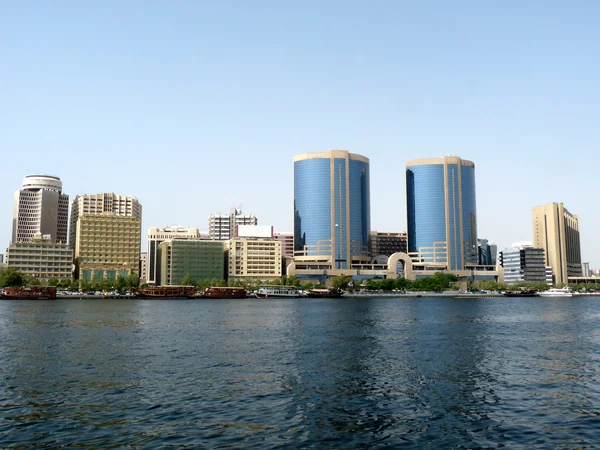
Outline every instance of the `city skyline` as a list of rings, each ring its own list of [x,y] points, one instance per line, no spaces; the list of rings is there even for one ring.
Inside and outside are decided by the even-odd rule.
[[[0,23],[0,49],[5,57],[0,93],[1,145],[3,155],[0,208],[6,215],[0,226],[5,248],[10,243],[12,198],[26,174],[44,173],[59,176],[70,199],[83,193],[114,192],[137,197],[144,206],[143,230],[175,224],[206,230],[207,215],[239,205],[279,231],[293,231],[293,155],[342,148],[371,160],[371,230],[406,231],[405,161],[454,154],[477,164],[478,237],[490,239],[501,249],[516,241],[531,240],[531,210],[536,206],[559,201],[580,217],[582,260],[600,267],[600,245],[592,237],[600,216],[589,204],[598,158],[594,149],[600,135],[594,122],[600,107],[597,84],[600,64],[592,58],[599,32],[593,23],[600,6],[590,2],[579,8],[561,4],[490,5],[462,2],[446,6],[342,3],[310,4],[299,7],[266,3],[233,7],[184,3],[176,7],[109,2],[93,5],[40,5],[6,4]]]

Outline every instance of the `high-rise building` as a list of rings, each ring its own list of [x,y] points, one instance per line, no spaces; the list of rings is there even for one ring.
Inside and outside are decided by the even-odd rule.
[[[239,225],[258,225],[258,218],[253,214],[247,213],[243,213],[241,209],[237,208],[231,208],[229,214],[217,213],[211,214],[209,217],[209,238],[212,240],[217,240],[224,241],[236,237],[236,227]]]
[[[406,168],[408,249],[410,253],[418,254],[419,260],[425,263],[433,263],[446,266],[449,270],[463,270],[467,266],[478,265],[476,206],[475,175],[475,163],[453,156],[446,156],[439,158],[414,160],[406,163]]]
[[[157,271],[156,285],[181,285],[184,278],[187,274],[195,281],[210,279],[224,279],[224,243],[220,241],[173,239],[161,242],[158,246]]]
[[[99,194],[88,194],[76,196],[71,205],[71,210],[69,236],[69,243],[74,249],[76,240],[77,222],[80,216],[87,215],[107,214],[110,213],[119,216],[126,216],[138,218],[141,227],[142,213],[142,207],[137,198],[133,197],[123,196],[112,193],[101,193]]]
[[[509,284],[513,284],[517,281],[542,282],[547,282],[546,276],[545,255],[544,249],[530,246],[520,246],[506,249],[500,252],[500,264],[504,269],[504,281]]]
[[[497,245],[492,242],[485,239],[478,239],[478,263],[481,265],[495,266],[497,259]]]
[[[7,266],[20,272],[39,279],[48,279],[52,278],[63,279],[69,279],[72,277],[73,255],[73,251],[67,243],[53,242],[49,235],[44,236],[40,234],[35,234],[32,239],[26,242],[16,242],[11,244],[7,251]]]
[[[22,189],[15,193],[12,235],[12,243],[30,241],[35,234],[49,235],[53,242],[67,243],[68,213],[68,195],[62,193],[62,183],[60,178],[47,175],[29,175],[24,179]]]
[[[156,280],[158,276],[157,262],[158,254],[158,247],[161,242],[174,239],[183,240],[196,240],[200,239],[200,231],[196,228],[188,228],[176,226],[170,226],[172,227],[159,228],[153,227],[149,228],[147,237],[148,253],[146,275],[146,282],[149,284],[156,284]]]
[[[282,262],[281,241],[273,238],[234,238],[225,242],[228,258],[228,278],[252,278],[261,280],[274,279],[282,276]]]
[[[568,283],[568,277],[578,277],[582,274],[580,240],[578,217],[567,210],[562,203],[552,203],[535,207],[532,211],[534,246],[545,249],[545,257],[546,265],[552,267],[553,275],[555,284]]]
[[[369,244],[370,254],[372,258],[379,256],[389,256],[395,253],[407,253],[408,249],[407,240],[407,233],[403,232],[385,232],[371,231]]]
[[[140,255],[140,221],[137,217],[131,216],[117,215],[113,213],[104,213],[102,214],[86,214],[79,217],[76,223],[75,261],[77,277],[88,281],[102,279],[114,280],[119,276],[139,275]]]
[[[319,261],[320,265],[327,265],[328,269],[341,270],[351,268],[354,263],[369,262],[368,245],[370,230],[370,187],[369,158],[343,150],[333,150],[328,152],[305,153],[294,156],[294,243],[295,257],[298,261],[312,259]]]

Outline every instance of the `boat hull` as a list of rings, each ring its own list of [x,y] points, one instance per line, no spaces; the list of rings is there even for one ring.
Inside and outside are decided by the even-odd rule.
[[[205,298],[222,299],[242,299],[247,297],[247,291],[242,288],[236,288],[214,287],[210,287],[205,290],[202,296]]]
[[[22,300],[52,300],[56,299],[56,289],[52,288],[41,287],[35,288],[12,288],[8,287],[4,289],[1,298],[5,299]]]

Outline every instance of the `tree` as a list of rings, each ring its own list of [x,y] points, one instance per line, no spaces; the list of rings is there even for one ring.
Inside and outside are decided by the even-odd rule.
[[[189,273],[187,273],[182,277],[181,281],[181,285],[186,286],[191,286],[196,284]]]
[[[348,275],[343,275],[332,277],[332,287],[336,289],[346,289],[351,281],[352,281],[352,277]]]
[[[7,269],[0,271],[0,287],[23,287],[26,283],[26,279],[25,275],[18,271],[13,268],[7,268]]]

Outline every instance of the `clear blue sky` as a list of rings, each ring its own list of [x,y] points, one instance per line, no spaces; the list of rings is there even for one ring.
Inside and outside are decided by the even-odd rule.
[[[478,234],[503,246],[531,238],[531,207],[558,200],[580,217],[584,260],[600,269],[600,240],[595,239],[600,213],[595,203],[599,176],[600,108],[600,1],[415,2],[287,1],[13,1],[0,4],[0,212],[0,242],[9,244],[14,193],[27,173],[46,173],[60,176],[69,195],[110,191],[139,197],[144,209],[143,228],[176,224],[207,229],[207,215],[239,205],[279,231],[293,230],[293,154],[342,148],[371,158],[372,230],[406,230],[404,161],[453,154],[476,162]]]

